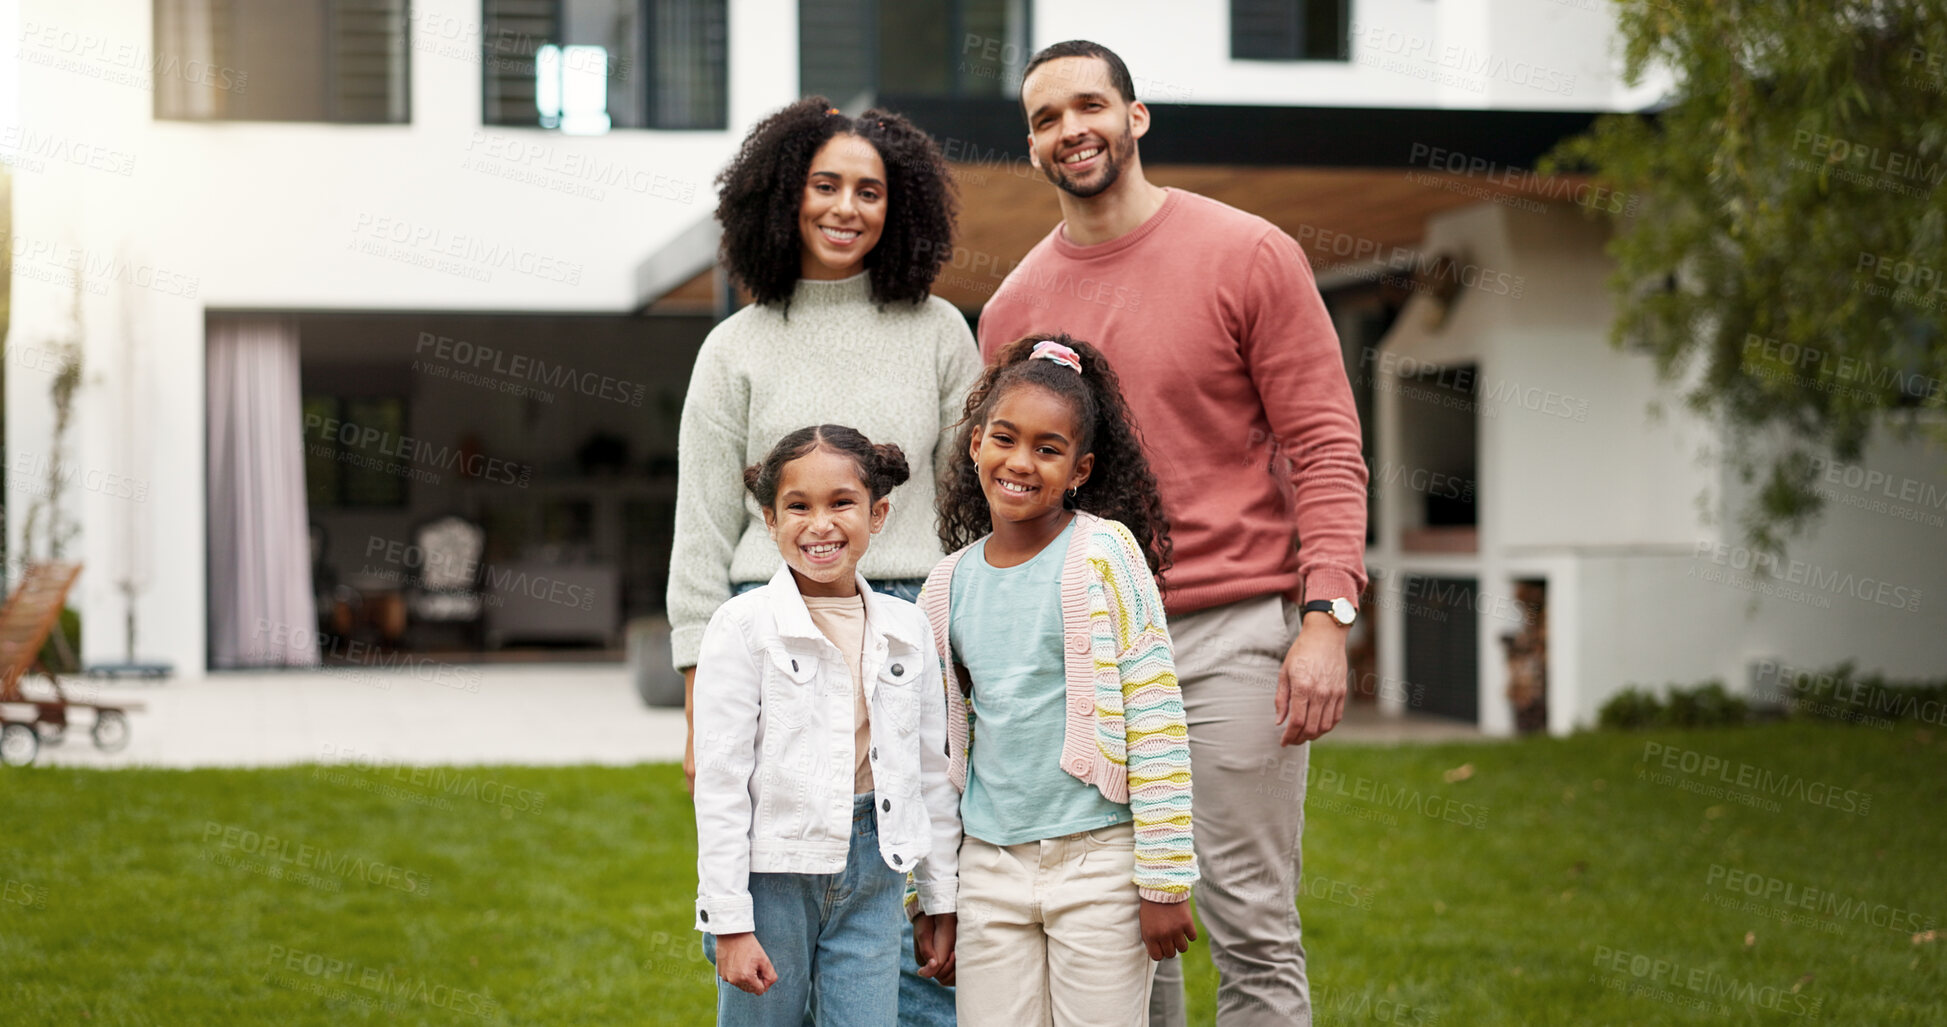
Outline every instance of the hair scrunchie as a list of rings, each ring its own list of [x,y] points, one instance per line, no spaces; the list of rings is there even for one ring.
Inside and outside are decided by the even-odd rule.
[[[1031,352],[1030,359],[1046,359],[1070,368],[1078,374],[1082,373],[1082,366],[1079,355],[1071,348],[1053,340],[1045,340],[1038,343]]]

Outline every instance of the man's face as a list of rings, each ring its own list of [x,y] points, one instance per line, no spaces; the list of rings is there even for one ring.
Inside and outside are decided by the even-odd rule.
[[[1022,99],[1029,120],[1031,160],[1056,186],[1079,198],[1091,198],[1115,185],[1124,167],[1135,161],[1136,140],[1147,132],[1148,112],[1141,103],[1127,104],[1112,83],[1106,62],[1092,57],[1068,57],[1050,61],[1035,69],[1024,81]]]

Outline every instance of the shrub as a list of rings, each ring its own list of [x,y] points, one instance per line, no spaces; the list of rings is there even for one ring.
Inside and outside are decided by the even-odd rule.
[[[1611,730],[1633,730],[1653,726],[1659,721],[1663,713],[1663,704],[1651,691],[1631,686],[1612,696],[1599,710],[1598,723],[1601,728]]]
[[[1653,727],[1677,727],[1682,728],[1736,726],[1745,723],[1749,714],[1749,705],[1743,698],[1730,694],[1721,681],[1713,680],[1693,686],[1667,685],[1663,699],[1650,689],[1631,686],[1616,694],[1601,707],[1598,714],[1599,727],[1611,730],[1635,730]]]

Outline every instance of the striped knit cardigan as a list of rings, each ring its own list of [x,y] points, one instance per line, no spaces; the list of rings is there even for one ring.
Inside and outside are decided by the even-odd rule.
[[[1200,875],[1192,845],[1190,758],[1186,724],[1161,597],[1133,533],[1123,524],[1079,511],[1061,572],[1067,720],[1060,765],[1066,772],[1098,789],[1107,800],[1130,805],[1135,831],[1135,882],[1142,898],[1160,902],[1183,902]],[[945,558],[929,575],[918,601],[932,625],[947,691],[949,778],[964,793],[967,778],[971,702],[958,688],[949,638],[951,580],[955,566],[970,546]]]

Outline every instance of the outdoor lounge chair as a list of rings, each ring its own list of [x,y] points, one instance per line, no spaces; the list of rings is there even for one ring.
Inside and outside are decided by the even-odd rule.
[[[52,635],[56,647],[66,653],[66,637],[55,630],[68,593],[82,569],[79,563],[42,563],[27,566],[17,587],[0,610],[0,764],[23,765],[34,761],[42,744],[57,744],[66,734],[69,707],[91,708],[95,714],[91,734],[96,747],[105,752],[117,752],[127,746],[130,734],[126,711],[142,709],[138,703],[105,704],[70,699],[61,686],[57,672],[41,660],[40,654]],[[47,678],[53,698],[29,697],[22,685],[33,671]]]

